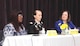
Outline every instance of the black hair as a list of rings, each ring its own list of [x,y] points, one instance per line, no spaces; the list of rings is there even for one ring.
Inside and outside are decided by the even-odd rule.
[[[41,10],[37,9],[36,9],[33,14],[33,16],[36,15],[36,11],[40,11],[43,12]]]
[[[23,23],[19,23],[18,20],[18,15],[23,13],[22,12],[22,11],[13,10],[11,13],[9,19],[10,17],[10,22],[8,23],[12,23],[16,31],[19,31],[19,27],[23,27],[22,26],[21,24]]]

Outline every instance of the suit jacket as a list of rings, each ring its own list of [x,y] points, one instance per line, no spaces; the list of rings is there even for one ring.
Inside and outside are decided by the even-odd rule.
[[[63,23],[63,21],[62,20],[58,20],[55,24],[55,29],[56,29],[58,34],[61,34],[60,24],[61,26]],[[74,29],[75,27],[75,25],[71,22],[73,21],[71,21],[67,22],[67,23],[69,27],[69,28]]]
[[[28,28],[28,34],[39,34],[39,31],[41,31],[43,27],[43,22],[40,22],[40,24],[38,24],[34,21],[30,22],[29,21]]]

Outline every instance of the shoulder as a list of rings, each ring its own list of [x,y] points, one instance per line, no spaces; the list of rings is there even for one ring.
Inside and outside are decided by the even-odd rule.
[[[71,21],[69,21],[68,24],[73,24],[73,22]]]
[[[7,26],[14,26],[12,25],[14,24],[11,23],[7,24]]]
[[[55,22],[55,24],[60,25],[64,22],[61,20],[59,20]]]
[[[32,25],[35,23],[32,21],[30,21],[29,24]]]
[[[13,25],[14,24],[10,23],[6,25],[4,26],[6,27],[13,27]]]
[[[67,22],[70,23],[72,23],[72,21]]]
[[[6,29],[10,29],[15,28],[12,26],[14,25],[10,23],[6,25],[5,26],[3,30]]]
[[[42,24],[43,24],[43,21],[39,22]]]
[[[36,25],[38,24],[34,21],[31,21],[30,20],[29,25]],[[41,20],[40,24],[43,25],[43,22]]]
[[[30,21],[29,24],[30,27],[32,27],[37,24],[33,21]]]
[[[64,21],[61,20],[59,20],[55,22],[59,23],[62,23]]]
[[[32,28],[35,27],[36,23],[34,21],[30,21],[28,25],[28,28]]]

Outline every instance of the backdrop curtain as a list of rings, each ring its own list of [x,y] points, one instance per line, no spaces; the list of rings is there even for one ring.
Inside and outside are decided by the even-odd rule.
[[[10,12],[11,11],[15,9],[22,10],[24,15],[24,24],[27,29],[28,25],[27,27],[28,21],[30,21],[34,18],[33,17],[32,15],[35,9],[39,9],[42,10],[43,14],[43,19],[42,19],[45,25],[45,26],[47,29],[54,28],[54,24],[56,20],[57,21],[62,12],[62,10],[66,10],[70,11],[72,18],[71,18],[73,22],[76,26],[76,27],[80,27],[80,19],[79,21],[80,17],[80,12],[79,14],[80,10],[80,6],[79,8],[80,1],[78,0],[0,0],[0,30],[2,30],[4,26],[5,25],[6,25],[9,20]]]

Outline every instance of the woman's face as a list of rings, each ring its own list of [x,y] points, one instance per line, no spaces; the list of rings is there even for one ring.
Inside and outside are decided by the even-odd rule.
[[[18,22],[22,22],[23,20],[23,15],[22,14],[18,14]]]
[[[36,15],[34,17],[37,21],[41,21],[42,17],[42,12],[40,11],[36,11]]]
[[[62,13],[62,19],[63,21],[67,21],[68,17],[68,12],[66,11]]]

